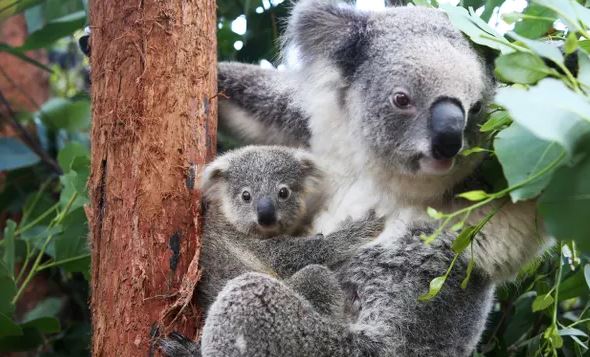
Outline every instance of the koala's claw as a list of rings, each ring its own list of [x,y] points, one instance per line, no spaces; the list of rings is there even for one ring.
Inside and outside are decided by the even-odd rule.
[[[365,216],[357,220],[354,220],[349,217],[341,224],[341,229],[349,232],[354,238],[363,240],[376,238],[380,234],[382,233],[385,227],[385,216],[377,216],[377,215],[374,209],[370,209]]]
[[[199,343],[191,340],[177,332],[171,332],[167,337],[160,340],[159,346],[162,352],[165,356],[176,357],[199,357],[201,356]]]

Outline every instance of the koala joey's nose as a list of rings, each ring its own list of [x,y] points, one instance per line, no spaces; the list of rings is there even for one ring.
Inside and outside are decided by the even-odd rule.
[[[272,200],[268,197],[264,197],[259,200],[256,207],[257,211],[257,216],[258,224],[265,226],[270,226],[276,223],[277,219],[276,218],[276,210]]]
[[[443,159],[450,159],[457,155],[462,146],[463,136],[463,132],[465,124],[465,116],[462,107],[455,101],[451,99],[444,99],[435,103],[431,108],[430,124],[431,134],[431,145],[433,157],[438,160]]]

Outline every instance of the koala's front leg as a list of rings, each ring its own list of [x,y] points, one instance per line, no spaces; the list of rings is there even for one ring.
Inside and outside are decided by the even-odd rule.
[[[344,319],[344,293],[335,274],[325,266],[314,264],[305,267],[286,280],[286,284],[307,299],[319,313],[333,318]]]
[[[326,236],[320,234],[310,237],[296,237],[284,236],[253,242],[251,248],[258,253],[257,256],[264,257],[269,265],[282,277],[288,277],[308,265],[313,264],[325,265],[329,267],[340,263],[354,255],[361,246],[374,239],[383,231],[385,221],[383,217],[377,217],[373,210],[364,217],[358,220],[349,219],[342,223],[338,230]]]

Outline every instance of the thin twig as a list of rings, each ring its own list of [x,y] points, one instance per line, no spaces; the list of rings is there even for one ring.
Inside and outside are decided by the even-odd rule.
[[[17,121],[15,113],[10,104],[5,97],[2,91],[0,89],[0,101],[6,109],[8,116],[8,122],[12,125],[19,135],[21,139],[32,151],[36,153],[47,166],[53,171],[59,175],[63,173],[61,169],[55,160],[48,154],[25,128]]]

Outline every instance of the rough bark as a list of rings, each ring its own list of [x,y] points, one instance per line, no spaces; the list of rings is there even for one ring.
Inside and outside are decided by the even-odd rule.
[[[12,55],[0,52],[0,89],[15,110],[19,110],[34,111],[39,109],[39,106],[47,100],[49,91],[49,76],[47,72]],[[17,15],[9,18],[0,24],[0,41],[8,44],[17,47],[23,44],[27,37],[27,29],[25,19],[23,15]],[[32,58],[43,63],[47,62],[45,51],[31,51],[26,54]],[[0,105],[0,113],[5,114],[6,113]]]
[[[89,181],[90,203],[87,209],[91,234],[92,262],[92,287],[91,308],[93,324],[93,339],[92,348],[94,356],[147,356],[155,353],[155,336],[174,329],[191,336],[196,334],[196,311],[189,308],[171,327],[160,324],[161,315],[173,302],[183,276],[199,245],[200,201],[196,176],[203,164],[213,157],[216,144],[216,73],[215,2],[211,0],[93,0],[90,7],[92,100],[93,108],[91,177]]]

